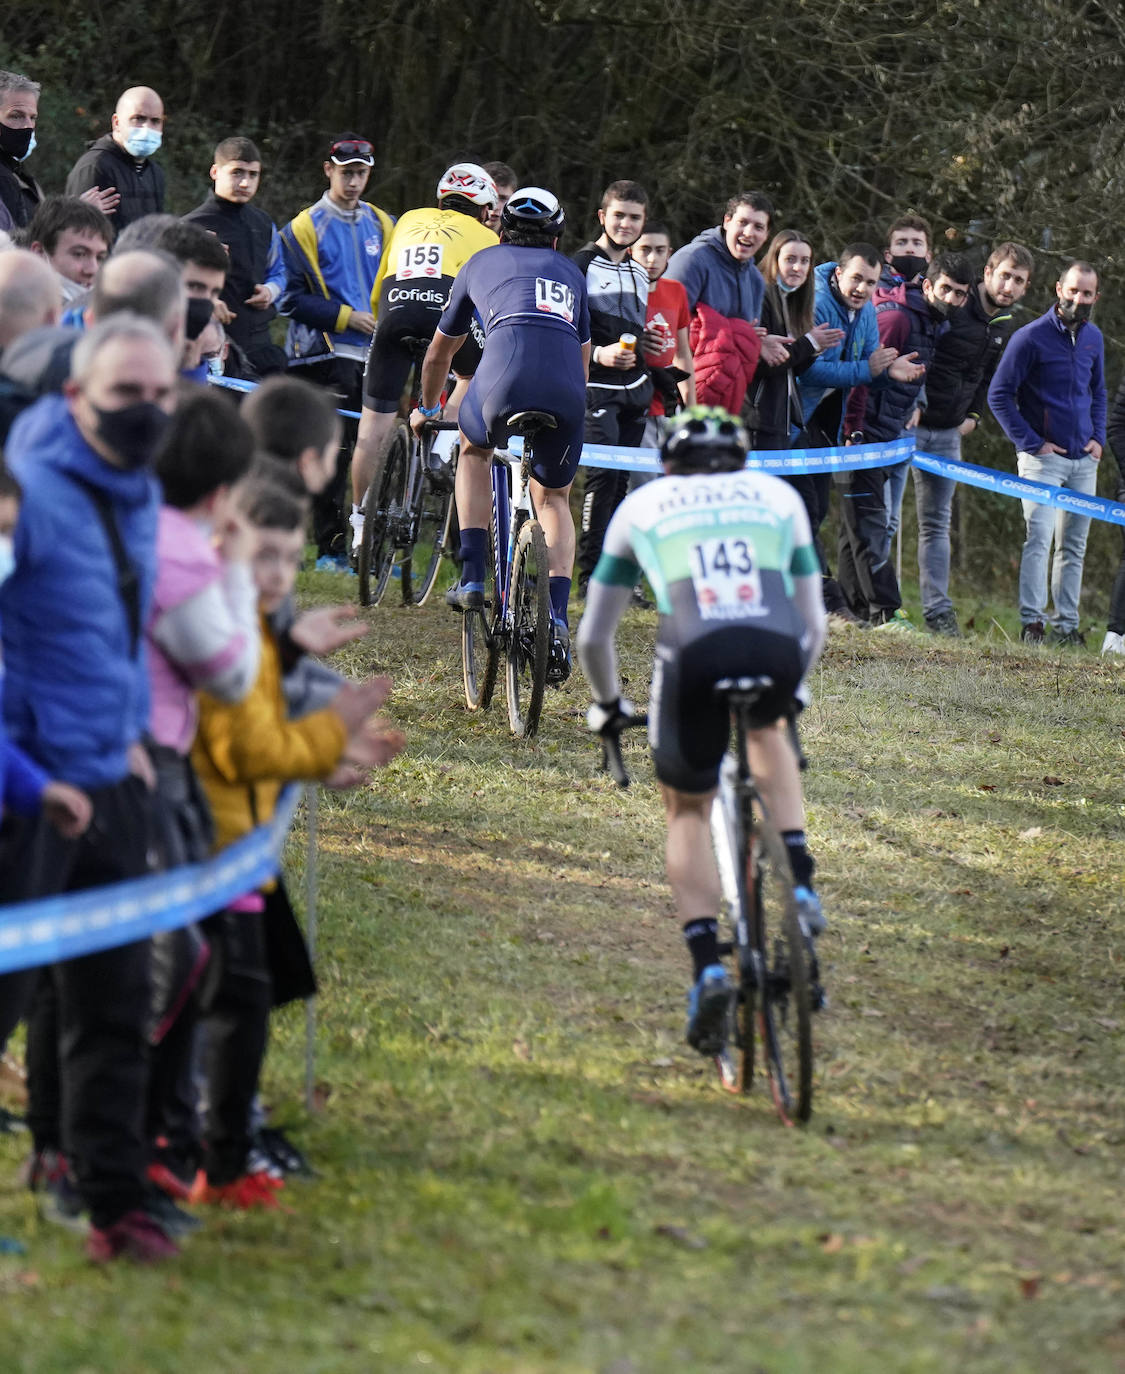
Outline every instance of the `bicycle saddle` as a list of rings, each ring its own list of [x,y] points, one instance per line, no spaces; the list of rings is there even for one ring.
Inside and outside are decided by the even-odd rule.
[[[558,422],[556,416],[537,410],[524,410],[508,416],[506,422],[509,429],[526,437],[529,433],[533,433],[537,430],[547,428],[557,428]]]

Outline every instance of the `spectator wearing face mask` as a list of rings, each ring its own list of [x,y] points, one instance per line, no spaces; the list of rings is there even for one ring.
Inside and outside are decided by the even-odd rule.
[[[8,71],[0,71],[0,229],[12,230],[26,227],[43,199],[43,193],[37,182],[22,166],[34,149],[40,85],[25,76]]]
[[[119,99],[111,121],[111,131],[93,142],[71,170],[66,185],[67,195],[80,196],[96,187],[103,192],[113,189],[121,198],[113,210],[102,204],[117,232],[145,215],[164,211],[165,175],[163,169],[151,159],[161,146],[164,121],[164,107],[160,96],[151,88],[140,86],[126,90]]]

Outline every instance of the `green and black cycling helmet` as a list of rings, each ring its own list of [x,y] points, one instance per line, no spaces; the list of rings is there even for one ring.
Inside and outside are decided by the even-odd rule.
[[[534,230],[557,238],[561,235],[565,221],[564,211],[558,199],[551,191],[538,187],[523,187],[514,191],[502,210],[500,225],[502,231]]]
[[[749,445],[747,432],[740,422],[722,408],[697,405],[683,409],[663,422],[660,449],[662,461],[673,472],[679,474],[731,472],[744,468]]]

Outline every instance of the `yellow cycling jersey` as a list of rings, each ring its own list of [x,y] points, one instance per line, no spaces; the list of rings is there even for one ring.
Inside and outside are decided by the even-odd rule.
[[[433,299],[426,288],[443,291],[442,301],[458,272],[476,251],[499,243],[497,234],[480,222],[459,211],[429,207],[408,211],[399,218],[385,246],[373,294],[382,307],[391,291],[395,291],[394,305],[411,297]]]

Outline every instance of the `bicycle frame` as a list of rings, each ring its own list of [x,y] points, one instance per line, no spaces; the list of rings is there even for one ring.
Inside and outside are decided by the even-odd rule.
[[[517,540],[522,526],[528,518],[533,518],[534,514],[527,477],[529,460],[526,450],[519,461],[515,492],[512,488],[513,470],[517,469],[517,461],[506,455],[494,454],[491,469],[492,493],[492,514],[495,532],[495,584],[498,591],[500,606],[500,623],[507,624],[509,617],[510,574]]]

